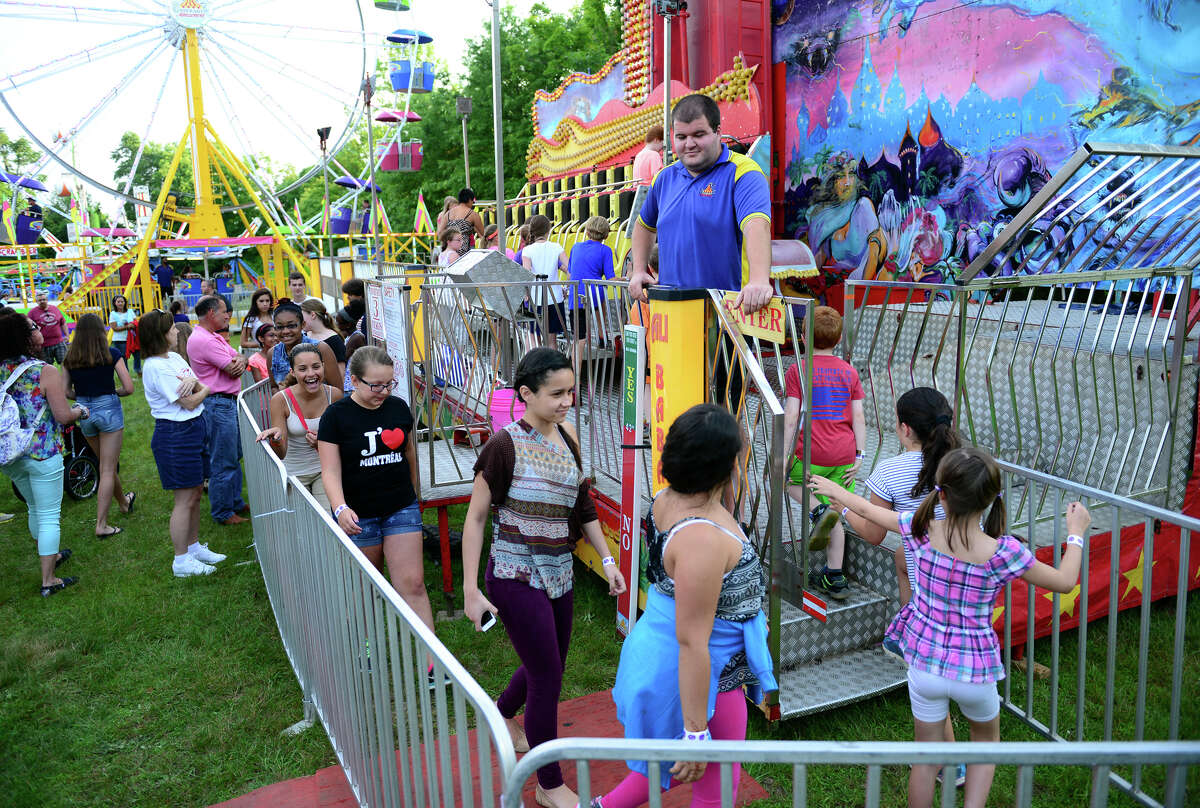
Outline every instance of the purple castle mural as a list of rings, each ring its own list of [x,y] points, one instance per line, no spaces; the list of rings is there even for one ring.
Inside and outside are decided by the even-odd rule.
[[[951,282],[1083,142],[1142,142],[1199,145],[1200,137],[1200,3],[1136,0],[1096,3],[1083,0],[983,0],[968,5],[958,0],[818,0],[804,3],[775,0],[774,61],[785,63],[787,99],[785,229],[789,236],[806,239],[826,273],[818,287],[848,277]],[[1015,267],[998,263],[991,272],[1009,275]],[[1067,237],[1065,228],[1044,243]]]

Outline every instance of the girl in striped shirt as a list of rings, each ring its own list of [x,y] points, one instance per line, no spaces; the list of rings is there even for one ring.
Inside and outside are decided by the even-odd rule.
[[[900,642],[908,666],[908,685],[917,741],[941,742],[950,700],[955,701],[969,721],[972,741],[999,742],[999,699],[996,683],[1005,676],[998,639],[992,625],[992,610],[999,592],[1014,578],[1054,592],[1068,593],[1078,581],[1085,533],[1091,518],[1082,503],[1072,502],[1066,509],[1067,534],[1059,568],[1037,561],[1032,552],[1007,531],[1000,470],[992,457],[980,449],[965,446],[947,453],[938,466],[933,488],[915,511],[898,512],[879,507],[821,477],[811,476],[810,488],[880,526],[898,532],[915,557],[917,584],[911,599],[889,625],[887,636]],[[994,774],[994,764],[968,765],[964,798],[965,807],[984,806]],[[909,807],[931,806],[937,766],[913,765],[908,789]],[[934,511],[939,504],[945,511],[945,520],[935,520]]]

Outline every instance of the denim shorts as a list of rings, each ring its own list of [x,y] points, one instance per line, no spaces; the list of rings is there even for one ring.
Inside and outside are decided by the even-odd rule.
[[[401,535],[420,532],[422,523],[419,501],[413,503],[384,517],[359,518],[358,523],[362,532],[348,537],[360,548],[368,548],[381,545],[386,535]]]
[[[174,421],[166,419],[156,419],[151,444],[153,454],[162,486],[166,491],[198,487],[203,484],[207,457],[206,446],[206,428],[203,418],[198,415],[186,421]]]
[[[124,429],[123,409],[119,398],[115,393],[98,396],[77,396],[77,403],[86,407],[89,412],[88,418],[79,422],[79,427],[85,436],[94,437],[100,433],[110,433]]]

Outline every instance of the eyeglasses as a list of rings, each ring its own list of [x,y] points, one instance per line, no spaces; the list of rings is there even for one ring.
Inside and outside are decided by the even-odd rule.
[[[377,393],[393,391],[397,386],[397,382],[394,380],[382,383],[371,383],[360,380],[362,384],[373,392]]]

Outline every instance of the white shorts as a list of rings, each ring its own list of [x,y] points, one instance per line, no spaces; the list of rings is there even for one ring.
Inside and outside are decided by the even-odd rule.
[[[928,723],[942,722],[949,715],[949,700],[955,701],[964,715],[971,721],[981,723],[990,721],[999,715],[1000,703],[996,682],[972,683],[951,679],[916,669],[910,666],[907,673],[912,714],[918,720]]]

